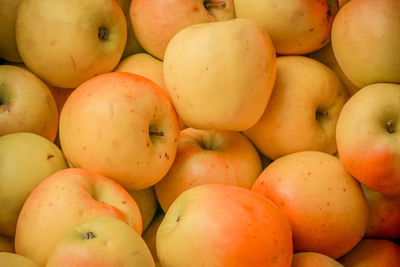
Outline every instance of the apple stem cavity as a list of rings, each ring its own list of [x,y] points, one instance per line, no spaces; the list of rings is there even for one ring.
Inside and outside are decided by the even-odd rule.
[[[317,110],[316,113],[316,119],[319,120],[320,118],[324,118],[328,117],[329,113],[327,111],[323,111]]]
[[[218,1],[206,0],[205,2],[204,0],[204,5],[206,9],[212,8],[214,7],[225,8],[226,6],[226,5],[225,1]]]
[[[106,26],[101,26],[98,30],[98,36],[99,40],[104,41],[108,40],[109,36],[109,32],[108,28],[104,27]]]
[[[394,133],[395,130],[393,120],[388,120],[386,123],[386,128],[389,134],[390,132],[390,134]]]
[[[150,131],[149,134],[153,136],[164,136],[164,132],[162,131]]]
[[[94,239],[96,237],[93,232],[86,232],[82,237],[83,241],[84,240]]]

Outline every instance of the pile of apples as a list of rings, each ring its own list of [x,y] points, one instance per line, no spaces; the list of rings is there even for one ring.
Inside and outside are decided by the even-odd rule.
[[[150,266],[181,267],[217,267],[400,266],[400,0],[390,0],[136,0],[1,0],[0,5],[0,207],[0,266],[95,267]]]

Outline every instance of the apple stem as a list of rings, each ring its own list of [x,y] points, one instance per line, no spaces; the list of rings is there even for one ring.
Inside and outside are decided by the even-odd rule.
[[[151,135],[160,136],[164,136],[164,132],[162,131],[150,131],[149,134]]]
[[[87,234],[86,232],[82,238],[83,240],[87,240],[92,239],[96,237],[93,232],[87,232]]]
[[[388,120],[386,123],[386,127],[387,131],[391,134],[392,132],[393,134],[395,130],[394,128],[394,124],[392,120]]]
[[[213,7],[216,7],[225,8],[226,5],[225,1],[218,1],[207,0],[204,2],[204,6],[206,7],[206,9]]]

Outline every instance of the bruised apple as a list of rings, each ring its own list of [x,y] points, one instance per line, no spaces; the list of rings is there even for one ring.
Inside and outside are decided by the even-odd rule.
[[[34,189],[25,202],[22,208],[17,224],[15,239],[15,247],[16,253],[27,257],[35,261],[41,265],[45,264],[55,244],[65,231],[74,225],[86,219],[103,216],[114,217],[126,223],[140,235],[142,232],[142,219],[139,208],[133,198],[118,184],[112,180],[93,172],[81,169],[69,168],[55,173],[42,182]]]
[[[168,210],[157,231],[156,242],[157,254],[162,267],[178,267],[189,266],[193,267],[208,266],[218,267],[243,266],[290,266],[293,254],[291,229],[288,220],[281,210],[268,199],[247,189],[225,184],[204,184],[187,190],[178,197]]]
[[[323,254],[335,259],[347,253],[363,238],[368,224],[368,206],[359,183],[347,173],[339,159],[332,155],[316,151],[303,151],[284,156],[274,161],[263,171],[254,184],[252,190],[272,200],[284,213],[289,219],[293,232],[293,244],[295,252],[315,252]]]
[[[219,130],[233,130],[240,131],[248,129],[259,120],[267,105],[274,84],[276,72],[276,57],[274,48],[268,34],[254,21],[247,19],[235,19],[227,21],[206,23],[189,26],[176,34],[169,43],[165,54],[163,66],[165,85],[179,116],[187,126],[198,129]]]
[[[178,142],[179,128],[177,116],[173,106],[168,96],[160,86],[144,77],[135,74],[123,72],[113,72],[97,76],[89,80],[74,90],[66,102],[61,113],[59,130],[62,149],[68,161],[74,166],[94,171],[116,181],[129,190],[140,190],[156,184],[167,172],[174,160]]]
[[[191,128],[187,128],[180,132],[177,154],[174,163],[165,177],[158,183],[155,186],[156,195],[161,207],[166,211],[176,198],[184,191],[195,186],[209,183],[228,184],[250,189],[254,182],[261,172],[261,161],[255,148],[247,138],[239,132],[229,131],[200,130]]]

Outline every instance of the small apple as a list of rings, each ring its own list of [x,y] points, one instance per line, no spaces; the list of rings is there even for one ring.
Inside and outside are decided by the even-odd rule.
[[[0,3],[0,37],[1,35],[0,42],[0,58],[4,59],[11,62],[23,62],[20,56],[17,48],[15,32],[15,23],[17,15],[18,8],[22,0],[2,0]]]
[[[368,224],[368,206],[359,183],[347,173],[339,159],[329,154],[316,151],[304,151],[286,155],[274,161],[263,171],[254,184],[252,190],[272,200],[288,218],[292,227],[294,252],[315,252],[323,254],[335,259],[347,253],[363,238]]]
[[[64,232],[55,245],[49,256],[46,267],[97,267],[101,266],[114,267],[154,267],[155,265],[151,254],[146,244],[140,235],[127,224],[113,217],[95,217],[83,221],[73,226]]]
[[[243,266],[290,266],[293,253],[291,228],[287,218],[279,208],[268,199],[247,189],[235,186],[222,184],[204,184],[189,189],[181,194],[174,202],[168,210],[157,231],[156,242],[157,255],[163,267],[178,267],[189,266],[194,267],[207,266],[220,267]]]
[[[74,90],[66,102],[61,113],[59,130],[62,149],[67,159],[73,166],[93,171],[115,180],[128,190],[140,190],[156,184],[167,172],[174,160],[178,142],[179,129],[177,116],[173,106],[168,96],[160,86],[144,77],[135,74],[123,72],[113,72],[97,76],[89,80]]]
[[[0,266],[5,267],[38,267],[40,266],[28,258],[25,257],[14,253],[4,252],[0,252]]]
[[[332,46],[335,57],[344,73],[356,86],[360,88],[370,84],[379,83],[400,83],[400,54],[399,50],[400,44],[400,2],[397,0],[351,0],[340,8],[332,27]]]
[[[0,234],[4,234],[10,236],[14,236],[18,217],[21,209],[25,201],[36,186],[52,174],[63,169],[68,168],[68,165],[61,150],[53,143],[41,136],[32,133],[23,132],[19,133],[9,134],[0,137],[0,230]]]
[[[398,126],[400,113],[400,84],[376,83],[362,88],[347,101],[340,114],[337,125],[336,134],[337,145],[340,159],[348,172],[355,178],[368,187],[373,190],[385,194],[400,194],[400,161],[398,160],[400,156],[400,143],[397,141],[400,136],[400,131]]]
[[[335,135],[337,120],[342,108],[348,97],[346,92],[334,71],[316,60],[302,56],[282,56],[277,58],[277,74],[274,88],[270,99],[262,117],[254,126],[243,132],[260,151],[270,159],[275,159],[288,154],[301,151],[312,150],[333,154],[337,151]]]
[[[130,17],[134,32],[139,42],[146,51],[156,57],[162,60],[167,46],[173,36],[182,29],[195,24],[233,19],[235,15],[233,0],[170,0],[166,1],[152,0],[133,0],[130,9]]]
[[[291,267],[314,267],[312,266],[319,267],[345,267],[342,264],[330,257],[326,256],[326,255],[314,252],[298,252],[293,254],[293,258]]]
[[[55,87],[70,88],[75,88],[85,81],[97,75],[111,71],[118,63],[122,55],[126,42],[127,34],[126,19],[120,6],[116,0],[60,0],[55,2],[51,0],[23,0],[20,5],[16,21],[16,39],[19,52],[24,62],[30,69],[47,83]]]
[[[15,247],[16,253],[27,257],[35,261],[41,265],[45,264],[51,251],[58,240],[66,230],[85,219],[103,216],[107,216],[114,217],[123,221],[140,234],[142,233],[142,220],[139,208],[134,200],[125,189],[112,180],[90,171],[80,169],[70,168],[56,172],[42,182],[34,189],[25,202],[18,219],[15,240]]]
[[[163,66],[165,85],[179,116],[188,127],[211,130],[233,130],[240,131],[248,129],[259,120],[266,107],[275,82],[276,68],[276,57],[274,48],[268,34],[257,24],[253,21],[248,19],[234,19],[232,20],[192,25],[180,31],[171,39],[166,50]]]
[[[381,267],[399,266],[400,260],[400,247],[393,242],[388,240],[382,239],[371,239],[367,238],[360,241],[355,248],[338,260],[345,266],[349,267],[366,266],[377,267],[383,266]]]
[[[53,142],[56,136],[58,127],[58,116],[56,103],[47,85],[31,72],[23,68],[10,65],[0,65],[0,136],[12,133],[21,132],[31,132],[42,136]]]
[[[148,227],[154,216],[159,205],[157,199],[153,186],[140,190],[127,190],[127,191],[133,198],[137,204],[140,210],[142,218],[142,229],[143,231]]]
[[[228,184],[250,189],[262,170],[261,162],[256,149],[248,139],[240,133],[235,131],[224,131],[202,130],[187,128],[180,132],[177,154],[174,163],[166,175],[160,182],[155,185],[155,191],[160,205],[165,212],[177,197],[183,192],[190,188],[206,183]]]
[[[234,0],[236,14],[238,18],[248,18],[253,19],[264,28],[264,30],[270,34],[273,43],[278,54],[291,55],[296,55],[310,53],[319,49],[330,42],[330,37],[332,24],[338,9],[338,4],[336,0],[309,0],[305,1],[293,0],[278,1],[274,0]]]

